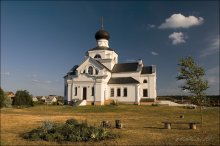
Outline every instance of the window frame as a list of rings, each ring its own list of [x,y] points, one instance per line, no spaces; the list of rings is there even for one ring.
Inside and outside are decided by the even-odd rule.
[[[121,97],[121,88],[117,88],[117,97]]]
[[[77,87],[75,87],[75,96],[77,96]]]
[[[92,93],[91,96],[94,96],[94,87],[91,88]]]
[[[123,96],[126,97],[127,97],[127,93],[128,91],[126,86],[123,90]]]
[[[93,75],[93,68],[94,67],[90,66],[88,68],[88,73],[89,75]]]
[[[101,55],[100,54],[96,54],[94,57],[94,59],[101,59]]]
[[[95,69],[95,75],[98,75],[99,71],[98,69]]]
[[[143,97],[148,97],[148,89],[143,89]]]
[[[111,88],[110,91],[110,97],[114,97],[114,88]]]
[[[143,83],[148,83],[147,79],[145,79],[144,78]]]

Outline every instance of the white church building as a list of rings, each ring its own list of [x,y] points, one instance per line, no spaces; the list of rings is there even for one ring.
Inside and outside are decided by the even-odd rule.
[[[70,103],[74,101],[80,101],[82,105],[104,105],[107,101],[112,100],[116,100],[120,102],[132,104],[139,104],[142,99],[152,99],[156,100],[157,95],[156,86],[156,67],[153,65],[149,66],[145,66],[142,60],[137,60],[136,62],[128,63],[118,63],[118,55],[113,49],[109,47],[110,34],[102,28],[96,32],[95,37],[97,42],[97,46],[91,49],[86,52],[86,56],[82,63],[73,67],[64,77],[64,97],[67,102]]]

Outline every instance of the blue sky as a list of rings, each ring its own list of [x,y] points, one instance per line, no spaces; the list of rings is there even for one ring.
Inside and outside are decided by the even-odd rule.
[[[134,1],[123,1],[119,2],[115,1],[105,2],[98,1],[94,2],[66,1],[50,1],[46,2],[42,1],[1,1],[1,86],[5,91],[27,90],[34,95],[47,95],[52,94],[63,95],[64,85],[63,76],[76,64],[81,63],[87,50],[96,46],[94,35],[101,28],[100,19],[103,15],[104,21],[104,29],[108,31],[111,36],[109,44],[119,55],[119,62],[129,62],[137,60],[141,58],[145,65],[157,65],[157,90],[159,95],[167,95],[184,94],[179,87],[183,82],[175,80],[178,73],[178,61],[181,57],[192,56],[200,66],[204,67],[206,71],[206,78],[209,82],[210,87],[207,91],[207,94],[219,94],[219,1],[213,1]]]

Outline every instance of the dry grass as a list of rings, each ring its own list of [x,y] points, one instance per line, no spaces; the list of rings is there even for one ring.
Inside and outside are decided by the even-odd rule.
[[[4,145],[62,145],[55,142],[35,141],[28,141],[20,137],[21,134],[41,125],[42,121],[49,120],[57,122],[63,122],[70,118],[75,118],[79,120],[87,120],[89,124],[98,126],[102,120],[109,120],[113,126],[114,124],[114,120],[119,119],[122,121],[124,128],[120,130],[114,128],[112,132],[119,133],[120,137],[119,139],[96,142],[61,143],[64,145],[219,145],[219,108],[208,108],[203,110],[204,118],[204,127],[202,132],[200,125],[197,126],[197,130],[190,130],[187,125],[172,125],[173,129],[169,130],[163,129],[163,125],[161,122],[168,119],[175,120],[180,120],[179,116],[184,113],[185,117],[183,120],[193,120],[200,121],[200,115],[199,110],[185,109],[181,107],[174,107],[160,106],[156,107],[150,106],[123,105],[117,106],[105,106],[103,107],[97,106],[75,107],[65,106],[49,106],[43,105],[30,108],[22,109],[7,108],[1,109],[1,144]]]

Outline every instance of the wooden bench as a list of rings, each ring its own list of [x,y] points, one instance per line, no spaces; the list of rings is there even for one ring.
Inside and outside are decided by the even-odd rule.
[[[173,121],[172,122],[170,121],[166,121],[161,123],[164,123],[164,128],[167,129],[171,129],[171,124],[189,124],[189,128],[194,130],[195,128],[196,130],[196,124],[200,124],[200,122],[190,121],[175,121],[177,122]]]

